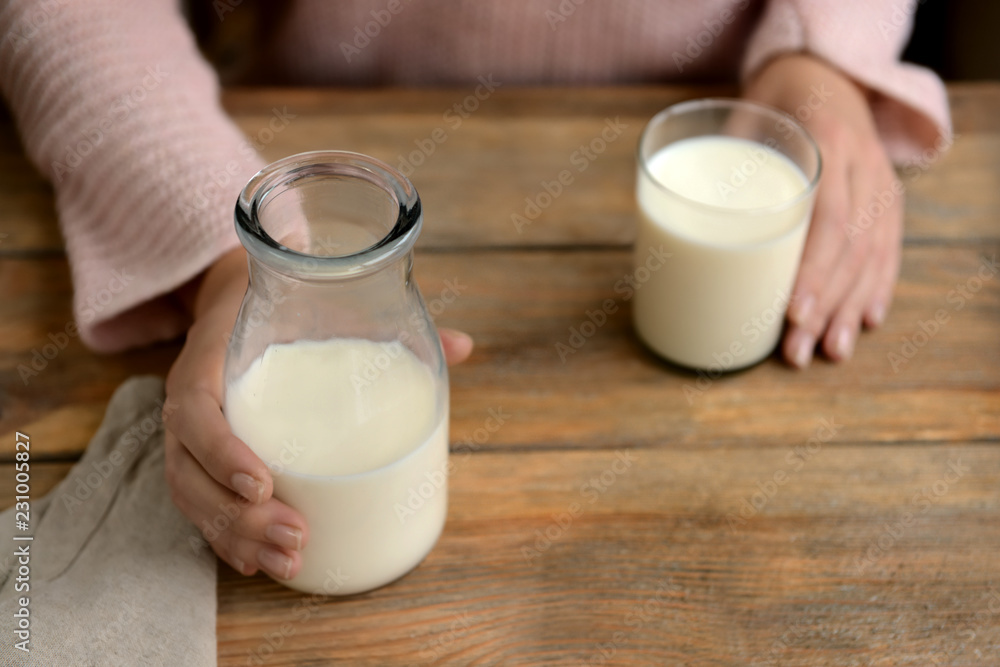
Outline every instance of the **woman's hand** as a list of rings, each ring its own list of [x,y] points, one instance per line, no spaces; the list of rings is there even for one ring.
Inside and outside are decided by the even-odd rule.
[[[788,312],[789,325],[783,343],[784,356],[793,366],[804,367],[810,363],[818,342],[830,360],[839,361],[850,358],[862,326],[875,327],[882,323],[889,307],[900,264],[903,223],[903,192],[878,136],[865,90],[834,68],[808,55],[794,54],[777,58],[765,66],[748,86],[744,96],[781,109],[799,119],[818,143],[824,164],[811,224]]]
[[[294,578],[301,565],[300,551],[308,540],[308,527],[300,513],[272,497],[273,485],[268,468],[247,445],[233,435],[222,411],[223,371],[226,349],[247,284],[247,258],[242,248],[221,257],[204,275],[203,280],[182,288],[180,297],[190,293],[194,320],[181,353],[168,374],[164,409],[166,473],[174,504],[200,529],[218,555],[240,573],[250,575],[261,569],[277,579]],[[472,339],[457,331],[440,331],[447,361],[455,364],[470,356]]]

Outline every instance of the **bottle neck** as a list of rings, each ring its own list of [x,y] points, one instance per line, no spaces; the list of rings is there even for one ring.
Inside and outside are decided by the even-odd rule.
[[[237,232],[249,255],[262,266],[282,276],[303,282],[347,280],[380,273],[409,256],[422,224],[421,203],[413,186],[403,175],[377,160],[355,153],[324,151],[293,156],[269,165],[252,179],[243,190],[236,207]]]

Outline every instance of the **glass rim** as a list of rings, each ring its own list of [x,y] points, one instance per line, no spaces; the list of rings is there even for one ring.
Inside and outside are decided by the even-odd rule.
[[[417,191],[407,177],[389,165],[373,157],[356,152],[335,150],[318,150],[292,155],[272,162],[256,173],[241,190],[235,209],[236,233],[248,254],[273,270],[300,278],[322,279],[354,277],[372,273],[407,254],[412,248],[422,227],[422,205]],[[283,245],[266,231],[260,220],[261,208],[275,190],[305,177],[325,174],[357,178],[384,190],[398,206],[397,218],[387,234],[369,246],[349,254],[330,256],[307,253]]]
[[[688,100],[673,104],[654,115],[645,125],[640,135],[636,151],[636,160],[642,173],[657,188],[670,196],[696,208],[727,216],[756,216],[770,214],[790,209],[814,195],[822,173],[823,159],[818,145],[812,136],[795,117],[779,109],[757,102],[736,98],[715,97]],[[644,145],[648,134],[655,125],[660,125],[672,117],[715,109],[732,109],[742,107],[764,116],[788,123],[805,141],[816,158],[815,175],[804,174],[807,180],[806,186],[793,197],[779,203],[768,206],[739,209],[715,205],[692,199],[666,186],[649,171],[647,158],[644,154]],[[693,136],[725,136],[705,134]],[[670,144],[664,144],[661,149]]]

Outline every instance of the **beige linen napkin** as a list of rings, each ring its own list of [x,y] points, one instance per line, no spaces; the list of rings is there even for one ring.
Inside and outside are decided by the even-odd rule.
[[[210,549],[200,547],[200,534],[172,504],[165,480],[162,419],[163,383],[158,377],[131,378],[115,391],[101,426],[83,456],[59,485],[42,499],[32,496],[29,532],[15,529],[14,507],[0,514],[0,665],[115,666],[158,665],[194,667],[216,664],[216,560]],[[30,639],[27,654],[14,646],[20,597],[29,596]],[[19,565],[14,549],[30,544],[30,591],[15,591]],[[34,534],[33,542],[13,541],[15,535]]]

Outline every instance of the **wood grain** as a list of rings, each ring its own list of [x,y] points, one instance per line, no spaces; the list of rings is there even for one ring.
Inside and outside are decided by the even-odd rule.
[[[465,89],[347,92],[332,90],[234,90],[226,92],[223,102],[243,131],[254,137],[268,125],[276,107],[297,116],[262,149],[269,160],[322,147],[366,152],[395,166],[438,128],[447,136],[412,174],[427,211],[421,247],[533,246],[569,243],[627,245],[633,238],[634,149],[642,125],[660,109],[690,97],[735,94],[734,89],[694,87],[606,89],[522,89],[501,87],[457,126],[443,115],[471,92]],[[957,139],[951,151],[939,159],[930,155],[925,168],[907,170],[907,241],[1000,239],[1000,191],[993,185],[1000,166],[1000,124],[994,111],[1000,104],[1000,83],[950,86]],[[0,198],[7,204],[0,228],[0,254],[15,252],[61,252],[50,188],[19,151],[19,144],[9,120],[0,129]],[[563,168],[572,170],[575,181],[529,227],[517,232],[510,215],[524,212],[526,198],[534,198]],[[606,119],[616,118],[628,127],[582,172],[570,161],[575,150],[598,136]]]
[[[957,443],[948,447],[901,444],[879,449],[830,441],[807,460],[796,458],[797,471],[785,461],[791,449],[685,451],[623,448],[634,461],[614,474],[615,451],[492,452],[455,458],[448,523],[440,543],[425,562],[403,579],[375,592],[344,599],[314,599],[283,588],[261,576],[246,580],[223,568],[220,584],[220,665],[246,664],[248,655],[264,656],[268,665],[319,665],[331,654],[355,665],[587,664],[604,649],[615,654],[606,664],[744,665],[748,664],[819,665],[927,664],[932,655],[949,665],[979,665],[1000,646],[1000,616],[989,612],[991,590],[1000,596],[1000,579],[987,554],[1000,547],[1000,490],[995,482],[1000,453],[995,446]],[[887,523],[894,527],[908,511],[915,517],[884,550],[876,547]],[[788,480],[763,502],[753,494],[780,470]],[[950,461],[968,469],[938,496],[932,488],[948,474]],[[744,500],[762,508],[731,529],[726,516],[738,516]]]
[[[117,355],[98,355],[86,349],[77,337],[66,335],[67,324],[72,322],[71,304],[72,292],[65,258],[44,256],[35,258],[0,259],[0,283],[4,298],[0,300],[0,433],[5,442],[13,442],[13,431],[18,430],[31,434],[34,443],[33,460],[78,457],[96,430],[112,393],[126,378],[138,374],[165,374],[179,350],[179,344],[161,345]],[[13,449],[12,445],[0,449],[0,460],[12,461]]]
[[[467,330],[478,342],[473,358],[452,370],[452,433],[461,440],[483,437],[481,430],[491,408],[510,413],[508,426],[488,439],[487,448],[547,446],[571,448],[661,442],[667,447],[741,445],[751,447],[804,440],[818,418],[834,416],[845,423],[853,442],[989,440],[1000,436],[1000,273],[966,298],[953,290],[975,278],[984,258],[1000,253],[1000,244],[908,247],[894,309],[883,329],[864,335],[852,362],[838,366],[819,362],[806,372],[795,372],[774,358],[750,370],[713,379],[665,364],[638,344],[631,329],[629,303],[613,287],[630,269],[629,252],[620,249],[548,251],[489,250],[417,253],[416,274],[427,301],[440,305],[438,324]],[[0,433],[36,429],[38,455],[59,456],[81,452],[100,419],[111,391],[131,373],[164,373],[176,352],[176,346],[103,357],[90,353],[75,339],[25,385],[21,372],[68,320],[70,295],[60,260],[8,260],[0,270],[16,288],[1,306],[0,388],[7,397]],[[577,352],[571,335],[610,298],[616,309]],[[949,320],[926,341],[919,324],[931,322],[942,309]],[[459,294],[450,305],[439,300],[448,280]],[[903,339],[924,343],[910,359]]]
[[[808,448],[681,450],[622,448],[604,451],[454,452],[448,524],[441,540],[428,559],[406,577],[377,591],[344,599],[303,596],[260,576],[246,579],[220,567],[219,665],[245,665],[249,655],[261,656],[268,665],[328,665],[330,655],[358,665],[466,664],[585,664],[604,650],[615,654],[606,664],[750,664],[815,665],[926,664],[931,655],[950,665],[979,665],[1000,646],[1000,583],[990,555],[1000,548],[1000,487],[996,483],[1000,452],[995,446],[971,443],[932,445],[900,443],[890,448],[848,444],[836,437]],[[68,463],[32,465],[32,493],[43,494],[68,472]],[[13,465],[0,465],[0,498],[9,506],[13,495]]]
[[[1000,250],[1000,83],[949,86],[957,140],[948,154],[904,175],[908,192],[903,266],[894,306],[884,327],[864,335],[851,362],[794,372],[773,358],[747,371],[711,379],[660,362],[637,342],[631,330],[629,304],[613,287],[631,268],[633,150],[638,130],[654,112],[681,99],[734,92],[710,88],[500,89],[457,128],[442,117],[468,90],[231,90],[223,101],[244,132],[257,133],[278,106],[298,116],[264,148],[269,158],[324,147],[358,150],[393,162],[438,127],[448,136],[412,175],[426,206],[426,225],[416,259],[416,278],[440,325],[465,329],[477,339],[472,359],[451,371],[453,474],[446,532],[428,559],[402,580],[374,592],[345,599],[312,599],[259,576],[245,580],[223,566],[219,574],[219,665],[605,664],[638,665],[992,665],[1000,653],[1000,522],[1000,274],[977,274]],[[25,159],[9,119],[0,118],[0,436],[11,444],[15,429],[32,435],[32,494],[43,494],[62,478],[93,435],[113,389],[130,374],[165,372],[178,352],[178,343],[117,355],[95,356],[73,338],[50,348],[70,320],[71,287],[49,188]],[[572,152],[616,116],[628,127],[520,234],[509,218],[570,162]],[[617,307],[579,349],[561,359],[557,347],[609,298]],[[0,505],[13,502],[12,444],[0,449]],[[484,429],[491,410],[505,421],[494,433]],[[439,299],[448,284],[461,286],[453,304]]]

